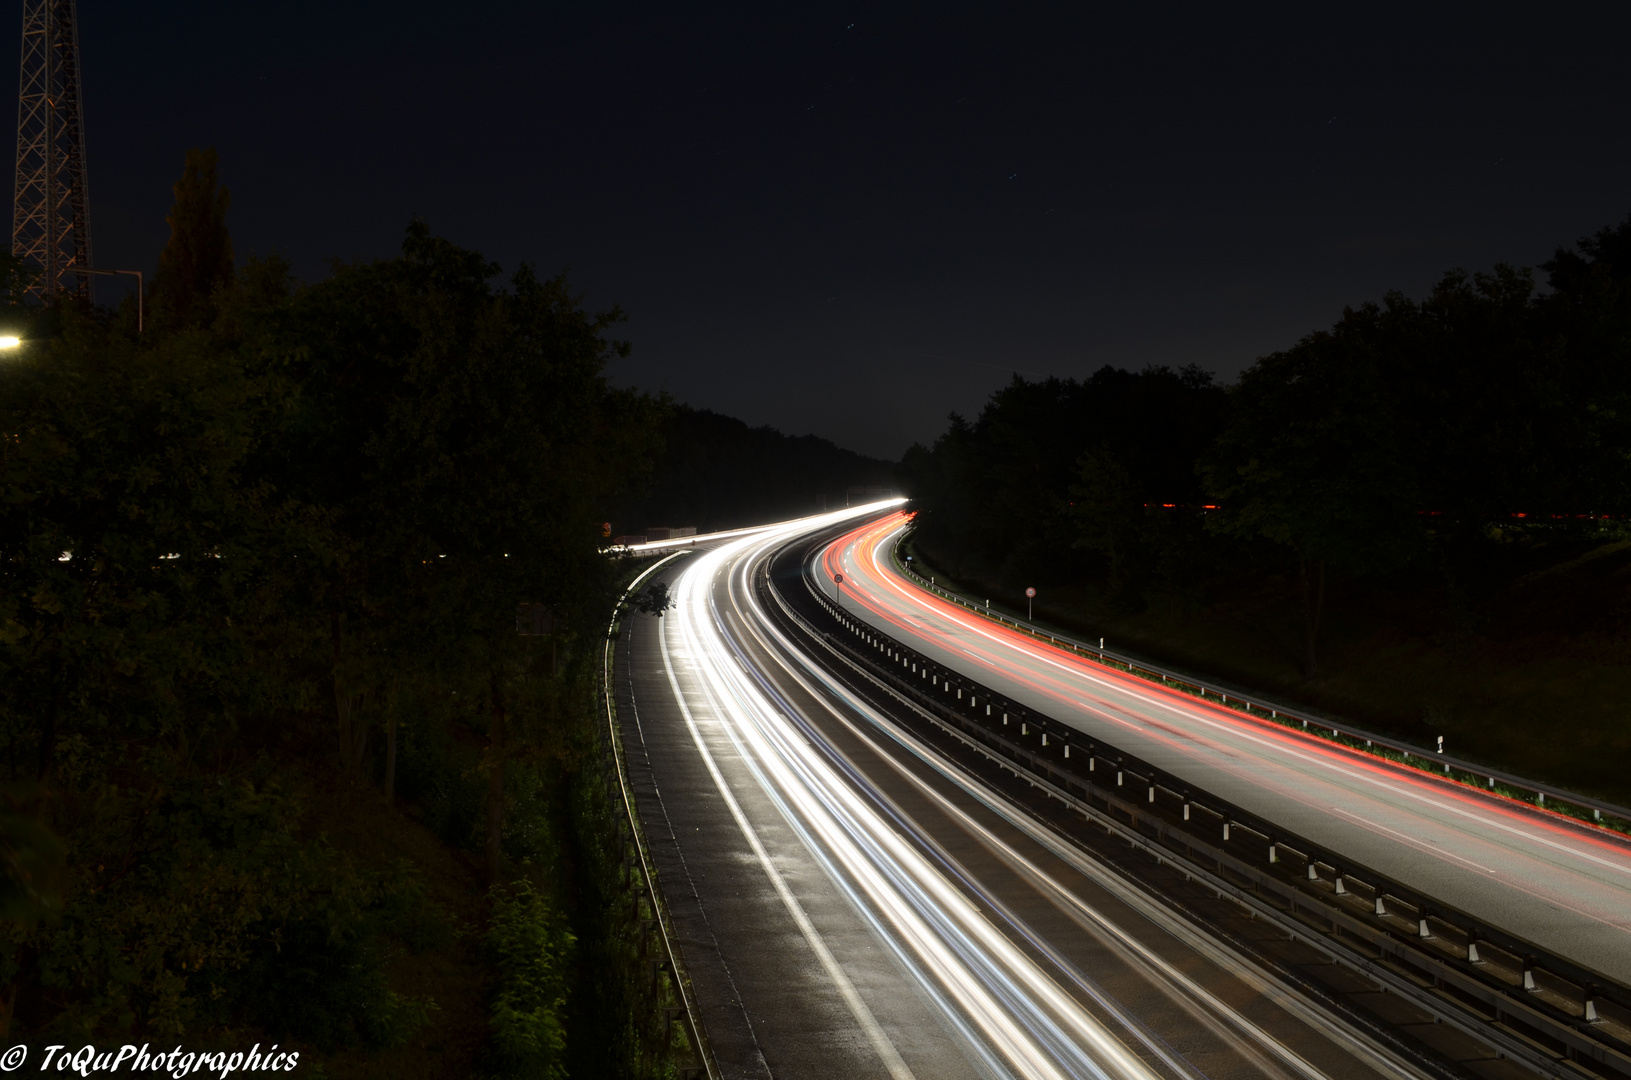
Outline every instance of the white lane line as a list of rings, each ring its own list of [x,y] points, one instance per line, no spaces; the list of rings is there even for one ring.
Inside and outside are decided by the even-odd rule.
[[[1498,872],[1446,851],[1442,846],[1420,841],[1405,834],[1367,821],[1359,816],[1332,806],[1332,812],[1350,819],[1367,828],[1389,833],[1400,840],[1438,858],[1449,859],[1493,876],[1499,876]],[[1517,879],[1509,879],[1503,882],[1505,887],[1516,889],[1550,906],[1564,908],[1590,921],[1617,930],[1631,929],[1631,924],[1624,920],[1618,920],[1581,908],[1549,894],[1543,894],[1529,888]]]
[[[1156,1080],[1146,1065],[991,922],[991,918],[917,849],[824,757],[795,758],[776,746],[757,750],[758,760],[776,772],[798,771],[797,786],[811,797],[803,814],[813,822],[831,819],[839,831],[827,830],[826,840],[866,889],[873,902],[895,913],[891,921],[985,1032],[997,1049],[1025,1075],[1094,1077],[1100,1080]],[[734,741],[738,734],[762,742],[785,741],[786,718],[795,708],[784,700],[774,706],[759,688],[740,695],[760,701],[728,729]],[[752,561],[744,559],[730,599],[739,606],[736,623],[752,629],[752,622],[742,619],[737,596],[751,592],[747,577]],[[709,638],[735,650],[735,638],[717,634]],[[781,789],[800,799],[791,777],[780,782]]]
[[[730,596],[740,625],[792,683],[798,685],[816,701],[821,703],[835,720],[876,750],[869,733],[859,730],[847,716],[834,710],[827,697],[785,658],[795,655],[800,665],[822,679],[828,678],[771,623],[745,579],[740,590],[733,587]],[[960,864],[890,798],[868,780],[847,755],[830,743],[824,743],[828,751],[849,766],[849,782],[866,792],[868,798],[891,810],[891,820],[921,847],[938,854],[945,864],[956,867]],[[1129,1015],[1115,999],[1104,997],[1096,986],[1084,990],[1109,1012],[1155,1056],[1164,1062],[1177,1076],[1204,1079],[1206,1075],[1180,1057],[1159,1037],[1152,1038],[1146,1027]],[[952,876],[974,894],[975,912],[983,908],[1004,913],[1003,920],[1021,931],[1021,937],[1048,956],[1060,972],[1074,979],[1075,968],[1060,957],[965,870],[960,869]],[[837,687],[828,687],[842,701],[853,706],[856,701]],[[1104,1071],[1097,1070],[1092,1074],[1104,1080]],[[752,564],[744,559],[744,576]],[[1002,941],[1009,940],[1001,930],[996,931]],[[983,921],[989,925],[991,916],[985,913]],[[943,871],[936,869],[935,874],[943,877]],[[1078,986],[1087,985],[1076,979]]]
[[[785,882],[758,838],[708,748],[678,681],[670,656],[666,633],[659,633],[663,659],[671,687],[694,742],[715,784],[738,827],[786,908],[894,1080],[915,1080],[914,1075],[899,1054]]]
[[[1244,729],[1238,722],[1225,723],[1201,711],[1190,709],[1137,692],[1135,688],[1107,680],[1073,665],[1062,663],[1019,643],[1001,639],[981,628],[947,618],[953,625],[1110,692],[1120,694],[1150,706],[1166,710],[1181,719],[1202,724],[1217,732],[1217,737],[1240,739],[1348,779],[1403,796],[1438,811],[1450,813],[1478,825],[1502,831],[1527,843],[1538,844],[1630,877],[1631,865],[1609,860],[1477,813],[1417,789],[1421,782],[1405,776],[1383,778],[1354,770],[1304,751],[1292,744]],[[872,565],[880,577],[895,583],[878,561],[876,545],[873,550]],[[898,584],[895,590],[920,607],[927,607],[920,598],[909,595]],[[1118,703],[1105,700],[1103,707],[1113,707]],[[984,661],[997,668],[993,659]],[[1259,753],[1259,759],[1271,760]]]
[[[1494,876],[1500,876],[1498,871],[1446,850],[1442,845],[1421,839],[1371,820],[1340,807],[1332,806],[1328,808],[1332,814],[1351,820],[1368,831],[1383,833],[1435,857],[1449,859],[1483,873]]]
[[[1077,851],[1064,846],[1028,817],[1013,810],[1000,798],[977,787],[966,775],[912,735],[894,726],[797,648],[769,620],[750,590],[745,593],[754,618],[743,622],[788,675],[819,701],[822,695],[815,684],[868,720],[873,730],[864,730],[840,713],[833,713],[855,736],[871,746],[877,757],[981,842],[1060,897],[1183,991],[1262,1045],[1285,1064],[1306,1077],[1323,1078],[1325,1074],[1085,902],[878,745],[874,735],[880,731],[1024,834],[1213,962],[1382,1073],[1413,1080],[1417,1074],[1339,1023],[1333,1030],[1331,1018],[1282,989],[1233,952],[1205,938]],[[785,655],[798,659],[802,673],[780,658]],[[874,796],[894,806],[894,801],[877,791]]]
[[[962,1029],[958,1016],[967,1016],[984,1034],[971,1042],[993,1076],[1007,1072],[995,1058],[1004,1058],[1026,1077],[1065,1080],[1065,1074],[1102,1080],[1155,1080],[1154,1076],[990,924],[989,920],[915,850],[905,843],[822,757],[801,755],[787,737],[787,706],[772,704],[758,685],[727,680],[728,666],[716,661],[707,664],[698,688],[716,712],[733,720],[721,726],[750,766],[772,799],[789,799],[782,813],[797,830],[801,821],[818,833],[842,866],[839,876],[852,878],[893,930],[878,929],[887,940],[905,942],[955,1002],[949,1020]],[[731,646],[711,595],[705,605],[682,592],[682,600],[715,612],[710,626],[681,623],[682,635],[708,635],[697,647],[715,652]],[[729,701],[744,710],[735,714]]]

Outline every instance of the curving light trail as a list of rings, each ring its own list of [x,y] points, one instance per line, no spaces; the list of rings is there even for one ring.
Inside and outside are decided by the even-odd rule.
[[[810,522],[769,529],[696,555],[674,585],[675,606],[659,634],[664,668],[696,748],[759,865],[887,1072],[896,1079],[913,1075],[765,850],[708,743],[704,727],[720,731],[812,856],[853,905],[988,1074],[1046,1080],[1208,1080],[1199,1069],[1073,965],[884,793],[863,769],[827,741],[785,690],[795,685],[826,706],[836,720],[873,745],[886,723],[795,651],[759,608],[749,576],[760,558]],[[1213,1032],[1259,1075],[1279,1080],[1325,1080],[1325,1074],[1088,903],[1065,883],[898,763],[890,768],[1050,902],[1158,985],[1197,1024]],[[1140,902],[1124,884],[1038,835],[1035,843],[1132,903]],[[1407,1077],[1410,1072],[1338,1035],[1332,1039],[1382,1074]],[[1035,826],[997,802],[985,804],[1024,832]],[[1213,945],[1212,962],[1235,962]],[[914,745],[911,752],[932,763],[933,753]]]
[[[1018,699],[1285,827],[1617,979],[1631,981],[1631,845],[1596,831],[1541,815],[1391,763],[1137,679],[980,617],[918,588],[896,572],[889,554],[905,522],[899,515],[861,526],[828,547],[820,557],[825,574],[845,573],[844,602],[854,615]]]
[[[791,728],[782,709],[743,671],[717,631],[709,595],[713,578],[751,539],[706,554],[680,578],[675,615],[664,636],[665,662],[673,672],[667,641],[674,636],[711,710],[784,810],[874,918],[875,926],[909,964],[927,989],[954,1008],[961,1023],[1017,1075],[1042,1078],[1095,1077],[1105,1080],[1154,1080],[1155,1074],[1061,991],[919,853],[911,847]],[[864,1029],[875,1030],[875,1023],[858,1016]],[[709,757],[705,742],[697,737],[698,750]]]

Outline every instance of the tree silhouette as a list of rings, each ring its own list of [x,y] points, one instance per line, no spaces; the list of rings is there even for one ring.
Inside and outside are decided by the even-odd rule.
[[[172,236],[162,254],[152,290],[156,318],[173,327],[207,323],[214,315],[213,295],[217,289],[234,282],[234,254],[225,219],[231,196],[225,188],[217,188],[217,153],[214,148],[187,151],[183,174],[173,188],[175,202],[167,219]]]

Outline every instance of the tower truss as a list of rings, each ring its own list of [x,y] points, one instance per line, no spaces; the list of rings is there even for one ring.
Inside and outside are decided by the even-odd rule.
[[[33,291],[42,298],[89,297],[90,277],[74,271],[92,265],[76,0],[24,0],[12,252],[37,268],[40,276]]]

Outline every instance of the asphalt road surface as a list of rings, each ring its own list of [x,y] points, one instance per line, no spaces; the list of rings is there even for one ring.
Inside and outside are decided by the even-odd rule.
[[[890,552],[905,523],[898,514],[858,526],[820,556],[830,597],[833,573],[843,573],[843,604],[859,619],[999,692],[1292,831],[1625,985],[1631,982],[1631,845],[1617,836],[1344,749],[1314,737],[1161,688],[992,623],[917,587],[897,571]]]
[[[1418,1076],[1409,1062],[1277,985],[1251,963],[1173,916],[1170,910],[1071,847],[900,732],[793,646],[761,607],[751,576],[770,550],[813,525],[805,523],[699,548],[663,569],[677,603],[664,618],[626,618],[614,676],[638,805],[713,1049],[729,1077],[1093,1077],[1102,1080],[1310,1080]],[[897,611],[927,618],[901,598],[875,604],[884,623]],[[887,577],[869,568],[871,591],[884,594]]]

